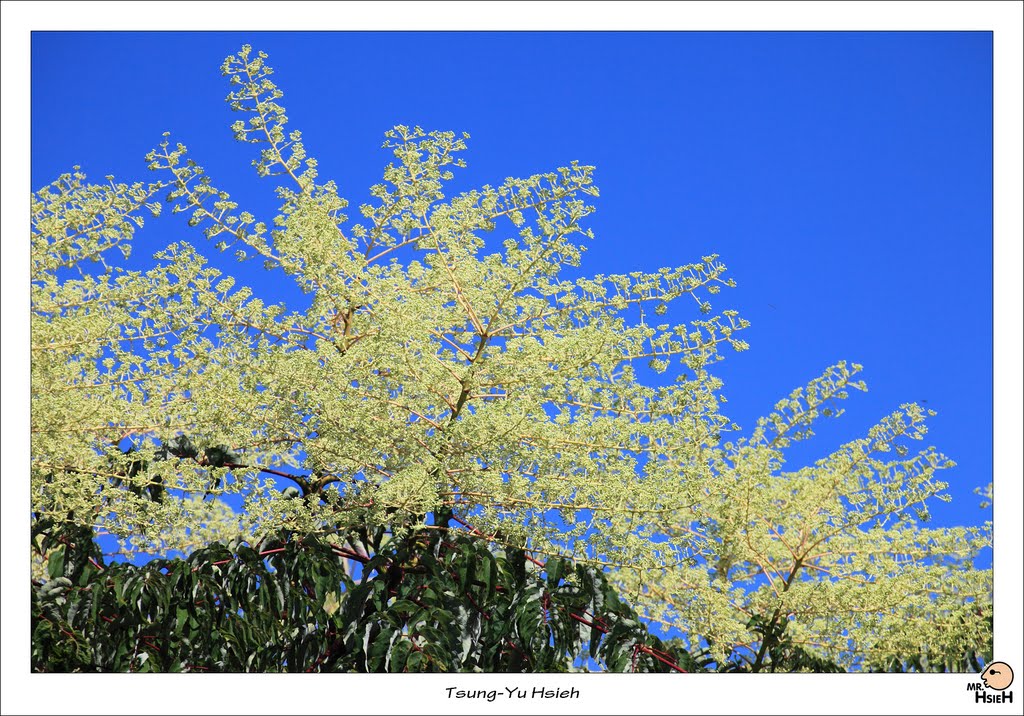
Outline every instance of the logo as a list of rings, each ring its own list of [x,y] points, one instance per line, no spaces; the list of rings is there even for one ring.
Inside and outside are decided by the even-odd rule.
[[[982,671],[980,676],[982,683],[974,683],[968,684],[968,691],[975,691],[975,703],[1013,703],[1013,692],[1008,690],[1012,684],[1014,676],[1012,668],[1006,663],[997,661],[990,664]]]

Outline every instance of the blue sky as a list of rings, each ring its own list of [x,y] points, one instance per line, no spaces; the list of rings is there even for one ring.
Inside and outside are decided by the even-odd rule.
[[[590,223],[597,236],[584,257],[583,274],[652,270],[718,253],[739,286],[714,300],[716,310],[733,308],[750,321],[747,353],[731,354],[715,370],[725,381],[726,413],[747,430],[782,397],[840,359],[863,363],[870,392],[851,396],[844,418],[822,425],[815,440],[792,453],[794,469],[857,436],[901,403],[915,401],[936,411],[928,441],[959,464],[945,475],[955,500],[931,506],[936,525],[976,524],[990,517],[971,490],[992,480],[992,37],[990,33],[236,33],[34,33],[32,40],[32,188],[37,189],[77,163],[96,182],[109,173],[121,181],[152,180],[142,158],[168,130],[241,206],[270,219],[274,211],[273,185],[251,171],[252,148],[233,142],[220,62],[246,42],[269,53],[292,129],[301,129],[307,149],[355,207],[392,157],[380,149],[383,131],[398,123],[470,133],[467,169],[457,174],[451,192],[553,169],[575,160],[594,165],[602,194]],[[181,238],[214,250],[169,213],[139,234],[134,262]],[[252,266],[223,265],[270,300],[301,300]],[[682,306],[674,318],[696,317]]]

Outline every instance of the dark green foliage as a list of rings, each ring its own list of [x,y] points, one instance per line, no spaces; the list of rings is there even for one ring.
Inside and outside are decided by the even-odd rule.
[[[748,628],[760,636],[760,647],[757,656],[750,665],[750,671],[838,673],[844,670],[832,661],[815,654],[794,643],[786,632],[787,621],[777,611],[769,621],[757,615],[752,617],[748,624]],[[728,670],[747,670],[738,663],[733,665]]]
[[[958,655],[951,649],[944,653],[928,648],[934,645],[924,645],[915,653],[899,655],[891,654],[886,657],[883,667],[872,670],[878,672],[897,672],[942,673],[975,672],[980,673],[993,658],[991,640],[981,648],[965,645]],[[949,617],[963,624],[973,617],[982,617],[988,625],[988,634],[992,634],[993,624],[993,612],[991,604],[983,605],[969,603],[964,605],[959,614],[953,614]]]
[[[182,559],[153,561],[145,565],[104,564],[88,530],[44,534],[40,544],[49,556],[50,580],[32,585],[32,665],[34,671],[365,672],[562,672],[586,666],[624,672],[700,670],[702,666],[677,644],[667,645],[648,632],[635,612],[617,596],[601,572],[557,558],[539,566],[521,552],[502,553],[467,532],[438,530],[385,541],[383,531],[351,538],[340,547],[321,538],[284,535],[253,547],[213,545]],[[345,571],[350,559],[362,564],[355,579]]]
[[[155,458],[158,460],[165,460],[171,457],[182,459],[194,459],[198,457],[199,450],[187,436],[183,435],[177,435],[164,442],[155,452]]]
[[[206,447],[202,451],[203,455],[200,459],[200,449],[187,435],[177,435],[163,442],[154,452],[154,463],[170,460],[190,460],[208,468],[219,468],[235,466],[240,458],[239,454],[222,445]],[[130,492],[160,503],[166,494],[163,477],[155,471],[149,471],[150,465],[146,460],[132,458],[119,476],[113,478],[114,485],[125,486]],[[133,445],[123,452],[126,456],[139,453],[137,446]],[[212,481],[210,486],[214,489],[221,487],[221,479],[218,475]]]

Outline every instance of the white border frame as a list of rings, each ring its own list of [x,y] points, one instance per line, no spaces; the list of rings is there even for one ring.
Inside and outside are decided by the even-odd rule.
[[[717,675],[669,676],[583,675],[323,676],[224,675],[207,677],[106,675],[101,677],[29,674],[28,592],[24,584],[24,537],[28,463],[25,414],[28,410],[28,245],[23,240],[29,191],[30,32],[34,30],[649,30],[973,30],[994,32],[994,366],[995,520],[996,658],[1009,663],[1024,680],[1022,645],[1022,473],[1019,447],[1022,433],[1022,264],[1022,154],[1022,35],[1024,4],[1017,2],[628,2],[264,2],[9,2],[2,2],[2,231],[2,451],[3,496],[2,587],[2,713],[381,713],[381,709],[417,714],[551,712],[562,714],[659,713],[837,714],[878,713],[960,714],[979,708],[986,713],[1019,713],[1024,687],[1013,684],[1017,703],[975,706],[965,687],[972,675]],[[472,688],[580,688],[581,699],[566,702],[447,700],[446,687]],[[115,688],[120,702],[109,701]]]

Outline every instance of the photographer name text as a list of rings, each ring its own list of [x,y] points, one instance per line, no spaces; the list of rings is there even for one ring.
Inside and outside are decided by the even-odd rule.
[[[580,699],[580,692],[578,688],[559,689],[536,687],[530,689],[526,688],[506,687],[502,690],[496,689],[460,689],[456,687],[447,687],[446,691],[448,699],[476,699],[491,702],[502,698],[513,699]]]

